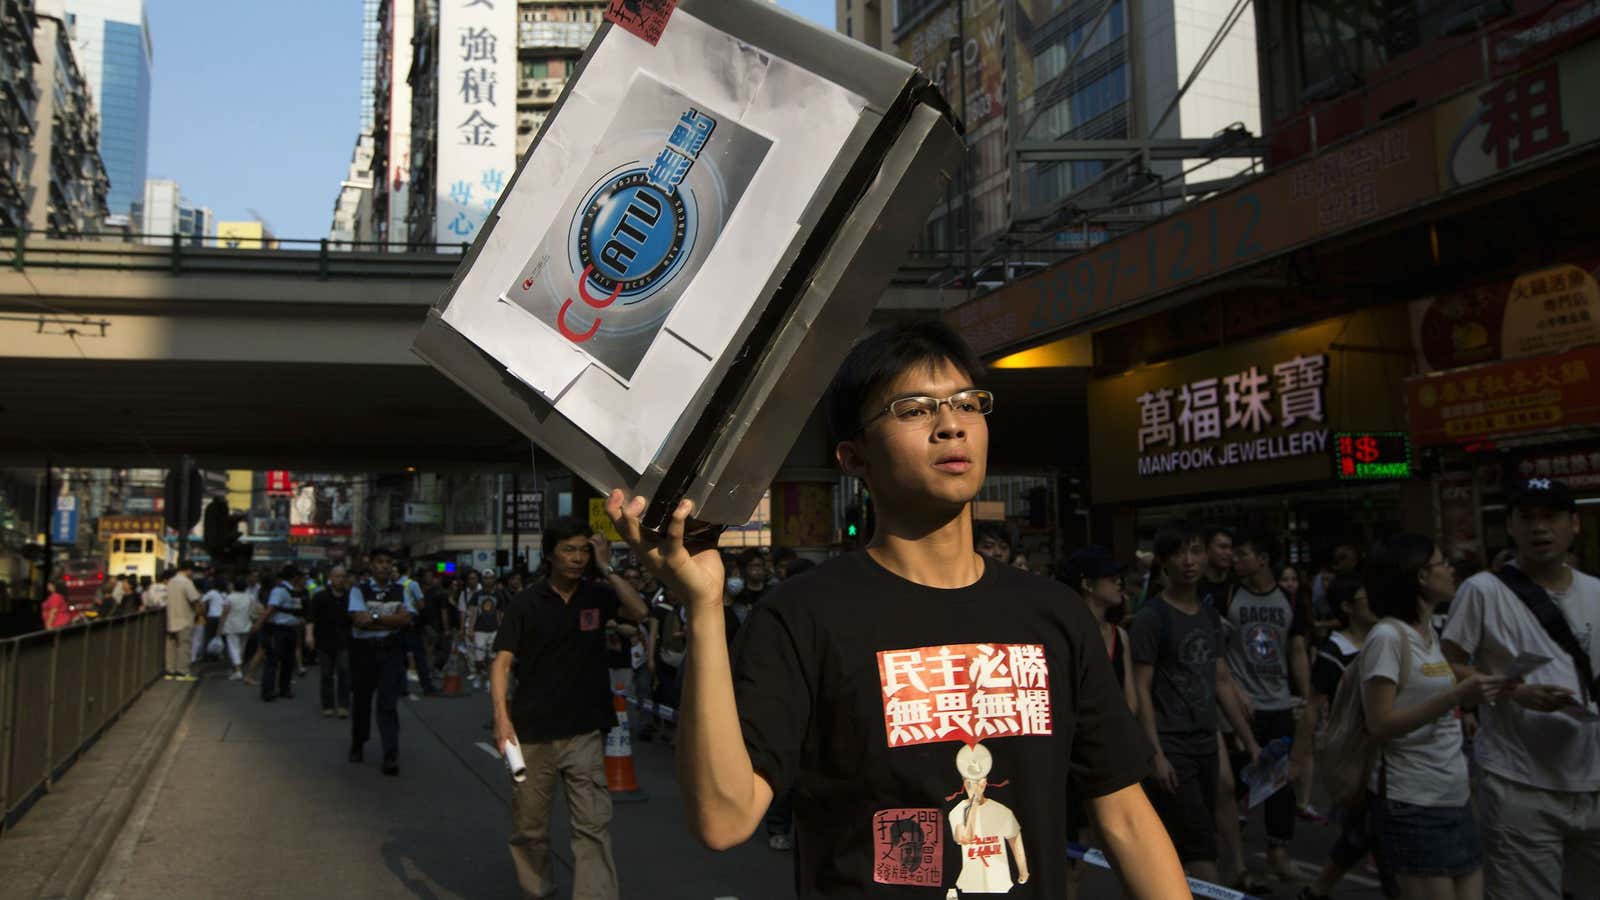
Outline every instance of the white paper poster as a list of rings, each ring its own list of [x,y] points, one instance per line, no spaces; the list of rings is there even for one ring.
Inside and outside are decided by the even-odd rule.
[[[635,75],[599,145],[605,151],[594,156],[564,206],[572,214],[554,222],[503,296],[537,317],[622,380],[630,380],[674,307],[709,255],[773,143],[641,71]]]
[[[488,217],[516,168],[517,6],[509,0],[439,0],[439,55],[435,240],[441,244],[472,242]]]

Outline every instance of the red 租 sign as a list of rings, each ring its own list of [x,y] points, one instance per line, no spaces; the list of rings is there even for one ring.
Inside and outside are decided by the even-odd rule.
[[[678,0],[611,0],[605,18],[653,45],[658,43],[670,17],[676,8]]]

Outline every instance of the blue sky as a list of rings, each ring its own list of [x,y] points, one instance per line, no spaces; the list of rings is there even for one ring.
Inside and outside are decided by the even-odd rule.
[[[211,208],[221,220],[249,219],[256,209],[280,237],[319,238],[327,234],[340,181],[346,174],[359,125],[361,2],[352,0],[146,0],[155,58],[148,177],[176,179],[190,203]],[[780,5],[831,28],[834,24],[834,0],[780,0]]]

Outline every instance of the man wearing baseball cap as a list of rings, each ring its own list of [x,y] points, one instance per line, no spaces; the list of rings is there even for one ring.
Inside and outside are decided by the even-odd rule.
[[[1580,526],[1570,487],[1558,480],[1535,478],[1516,483],[1508,498],[1508,532],[1515,545],[1515,559],[1498,572],[1479,572],[1460,587],[1443,634],[1444,651],[1460,679],[1480,671],[1492,674],[1525,671],[1538,657],[1550,660],[1528,670],[1510,696],[1482,709],[1476,751],[1484,776],[1478,795],[1485,849],[1484,892],[1488,900],[1557,900],[1562,897],[1564,871],[1571,862],[1575,883],[1592,885],[1600,874],[1600,719],[1596,716],[1594,672],[1600,669],[1600,643],[1593,637],[1600,626],[1600,580],[1573,569],[1566,560]]]

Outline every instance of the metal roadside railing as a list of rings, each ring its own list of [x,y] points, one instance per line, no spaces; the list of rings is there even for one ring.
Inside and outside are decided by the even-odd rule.
[[[32,633],[0,641],[0,809],[0,835],[10,828],[149,685],[161,677],[164,666],[165,611],[155,610]]]

